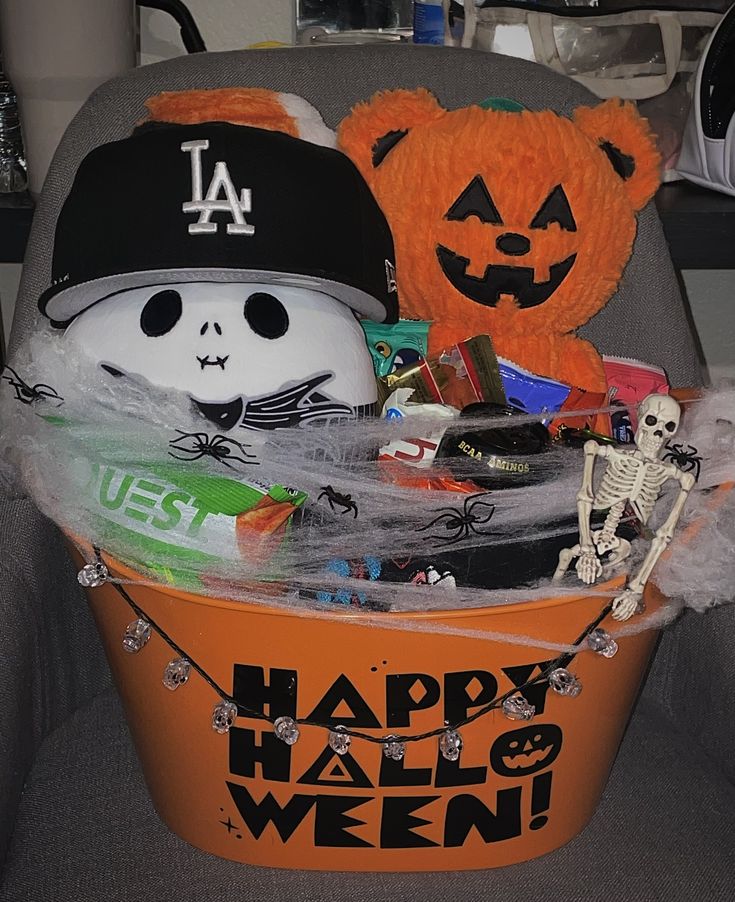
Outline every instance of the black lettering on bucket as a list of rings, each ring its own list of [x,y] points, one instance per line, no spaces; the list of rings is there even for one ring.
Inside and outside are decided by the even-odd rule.
[[[349,752],[340,757],[327,745],[317,759],[297,781],[301,784],[331,786],[350,786],[362,788],[372,788],[373,784],[357,762]]]
[[[256,762],[261,765],[263,779],[284,782],[290,782],[291,747],[279,740],[273,732],[262,732],[261,743],[257,743],[255,730],[233,727],[229,731],[230,772],[241,777],[254,778]]]
[[[260,803],[256,802],[246,787],[227,781],[228,788],[242,818],[253,837],[259,840],[269,823],[273,825],[281,839],[285,844],[304,819],[316,801],[316,796],[296,794],[282,807],[269,791]]]
[[[433,821],[414,816],[413,812],[437,800],[439,796],[391,796],[384,798],[381,819],[380,848],[408,848],[437,847],[439,843],[413,831],[419,827],[431,825]]]
[[[244,826],[233,824],[230,817],[219,822],[239,840],[246,831],[262,842],[306,842],[320,848],[420,849],[469,847],[511,840],[526,831],[542,831],[553,818],[552,797],[553,766],[564,749],[562,728],[542,718],[549,686],[546,681],[525,685],[546,671],[548,661],[501,667],[497,676],[486,670],[470,670],[433,675],[417,672],[385,674],[385,711],[375,710],[361,693],[356,677],[341,674],[329,684],[309,685],[309,697],[298,702],[299,675],[295,670],[234,664],[233,695],[241,706],[270,719],[286,714],[298,719],[304,736],[291,746],[276,737],[272,724],[255,719],[251,729],[234,724],[229,733],[229,768],[232,775],[252,784],[225,782]],[[446,728],[457,723],[465,741],[463,718],[475,719],[482,708],[518,688],[536,708],[536,716],[529,724],[507,722],[500,712],[487,713],[487,732],[473,728],[471,738],[456,761],[448,760],[441,752],[438,734],[430,728],[419,743],[435,742],[429,756],[410,741],[400,760],[385,756],[381,747],[391,733],[410,725],[414,712],[434,710],[437,721],[444,712]],[[374,733],[356,737],[341,756],[326,743],[325,730],[338,724],[357,731],[372,729]],[[299,786],[324,787],[319,793],[293,792]],[[276,784],[271,792],[262,786],[267,780]],[[248,719],[247,711],[240,711],[239,724]],[[375,684],[371,682],[370,702],[376,697]],[[426,713],[420,719],[422,725],[431,719]]]
[[[497,791],[496,811],[492,811],[483,801],[473,795],[463,794],[450,799],[446,809],[444,836],[444,847],[463,846],[472,828],[477,830],[485,843],[498,842],[521,835],[521,787],[508,788]]]

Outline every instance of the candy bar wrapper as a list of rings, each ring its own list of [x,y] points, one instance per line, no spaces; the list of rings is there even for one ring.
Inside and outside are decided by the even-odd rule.
[[[274,487],[248,510],[237,515],[236,520],[236,536],[239,550],[242,558],[254,564],[262,565],[268,562],[278,549],[286,534],[288,525],[297,507],[303,503],[305,496],[301,492],[296,496],[284,497],[285,491],[279,487]]]
[[[404,438],[398,439],[380,448],[379,460],[392,460],[415,467],[427,467],[431,465],[444,432],[443,427],[424,438]],[[449,421],[459,416],[459,411],[442,403],[414,403],[415,389],[405,387],[396,389],[383,404],[383,418],[396,419],[413,416],[430,417]]]
[[[571,429],[580,430],[588,429],[603,435],[611,435],[610,417],[604,413],[573,415],[573,411],[586,411],[595,410],[606,406],[606,397],[605,393],[587,392],[573,386],[559,412],[565,416],[553,419],[548,427],[552,437],[556,437],[559,429],[563,425]]]
[[[481,335],[459,343],[442,355],[438,361],[422,360],[413,365],[402,368],[378,380],[379,388],[379,400],[382,404],[398,388],[413,388],[412,404],[445,404],[460,409],[472,403],[483,401],[505,405],[505,398],[496,357],[489,336]]]
[[[445,394],[443,398],[445,402],[460,408],[472,403],[483,402],[506,405],[506,398],[497,358],[490,337],[483,334],[459,342],[449,351],[441,355],[440,364],[447,363],[453,367],[460,378],[469,381],[474,397],[453,399]],[[449,390],[456,390],[451,379]],[[464,403],[458,403],[461,399]]]
[[[603,365],[608,386],[607,405],[613,407],[618,406],[624,409],[611,413],[612,435],[620,442],[632,442],[638,425],[636,409],[638,404],[648,395],[652,393],[668,394],[669,390],[668,380],[664,370],[660,367],[629,358],[603,356]]]
[[[381,456],[378,462],[385,480],[402,487],[425,491],[449,491],[464,494],[471,494],[482,493],[486,490],[470,480],[458,480],[449,471],[432,466],[430,470],[403,466],[403,463],[411,463],[406,460],[399,462],[399,458],[395,457]]]
[[[499,370],[508,405],[530,414],[558,411],[567,399],[571,390],[570,386],[550,378],[537,375],[504,358],[498,358]]]
[[[418,320],[402,320],[394,324],[377,323],[371,320],[360,320],[373,361],[376,376],[383,377],[402,367],[415,364],[427,356],[427,347],[430,322]]]

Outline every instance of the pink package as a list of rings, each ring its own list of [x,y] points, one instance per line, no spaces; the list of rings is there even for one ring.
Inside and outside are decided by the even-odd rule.
[[[669,384],[665,371],[660,367],[629,358],[603,356],[603,365],[608,386],[607,403],[611,407],[619,406],[626,409],[611,412],[612,432],[613,437],[622,442],[632,442],[637,426],[636,406],[650,393],[669,394]]]

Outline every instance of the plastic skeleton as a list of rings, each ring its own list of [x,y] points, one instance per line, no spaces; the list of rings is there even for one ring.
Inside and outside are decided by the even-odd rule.
[[[630,551],[630,543],[615,534],[628,502],[642,524],[646,524],[655,506],[664,483],[669,479],[678,480],[680,491],[665,522],[656,532],[643,562],[622,593],[613,600],[612,615],[615,620],[626,620],[640,609],[643,589],[656,563],[671,540],[678,520],[695,479],[691,473],[685,473],[673,464],[660,460],[665,441],[674,436],[678,428],[681,414],[679,404],[668,395],[651,394],[642,401],[638,408],[639,425],[634,437],[635,449],[624,450],[589,440],[584,445],[584,469],[581,489],[577,496],[579,527],[579,544],[561,551],[553,580],[560,580],[573,559],[577,558],[576,571],[580,581],[592,585],[603,572],[602,556],[608,554],[605,565],[615,564],[627,557]],[[607,465],[597,492],[593,490],[595,458],[605,458]],[[592,532],[590,518],[592,510],[609,510],[601,529]]]

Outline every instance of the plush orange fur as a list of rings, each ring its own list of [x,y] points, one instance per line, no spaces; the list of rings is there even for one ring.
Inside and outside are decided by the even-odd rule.
[[[403,316],[433,319],[429,349],[434,353],[473,334],[490,333],[498,353],[534,371],[591,391],[606,390],[601,358],[592,345],[572,333],[604,306],[615,291],[631,250],[636,231],[636,213],[655,192],[659,179],[659,157],[647,125],[632,105],[612,100],[593,108],[578,108],[572,121],[549,111],[502,112],[472,106],[448,113],[427,90],[385,92],[356,107],[339,128],[338,145],[353,159],[372,189],[392,228],[396,249],[397,276]],[[465,275],[483,280],[488,266],[533,268],[533,283],[549,282],[551,267],[576,255],[570,270],[546,301],[524,308],[514,293],[503,294],[489,305],[470,298],[449,279],[436,252],[440,245],[466,261]],[[460,221],[447,219],[448,211],[475,177],[480,175],[503,222],[488,222],[473,214]],[[577,231],[562,228],[558,221],[532,228],[532,221],[556,186],[563,188]],[[507,253],[496,241],[509,233],[529,240],[528,252]],[[372,152],[383,135],[406,132],[375,166]],[[619,176],[601,145],[608,143],[628,158],[626,177]]]
[[[145,100],[151,120],[181,124],[194,124],[210,121],[228,122],[238,125],[245,125],[283,132],[295,137],[299,136],[297,126],[292,116],[288,114],[273,91],[256,88],[225,88],[206,90],[192,90],[176,92],[164,92]]]

